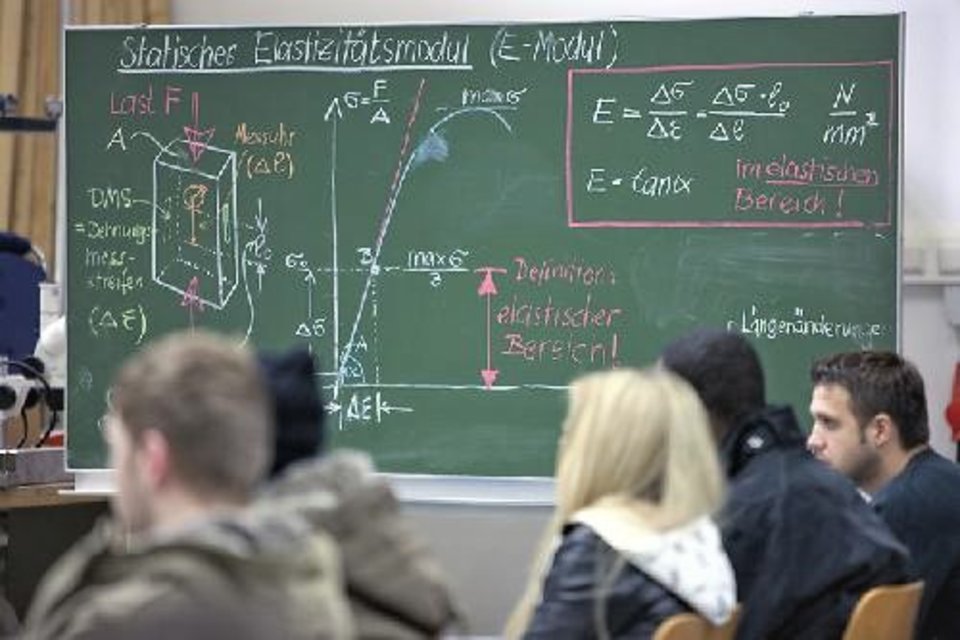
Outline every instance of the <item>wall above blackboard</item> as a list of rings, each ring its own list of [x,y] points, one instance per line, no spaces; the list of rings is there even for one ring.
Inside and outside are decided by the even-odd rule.
[[[697,325],[720,325],[746,333],[758,345],[769,371],[771,400],[792,403],[805,415],[808,362],[827,351],[898,344],[900,15],[691,21],[558,24],[68,30],[66,38],[69,376],[68,385],[68,463],[73,468],[102,468],[106,456],[96,427],[117,363],[147,340],[174,330],[202,326],[224,330],[267,350],[301,344],[317,353],[334,445],[364,448],[388,471],[464,475],[550,476],[569,380],[583,370],[650,363],[665,342]]]

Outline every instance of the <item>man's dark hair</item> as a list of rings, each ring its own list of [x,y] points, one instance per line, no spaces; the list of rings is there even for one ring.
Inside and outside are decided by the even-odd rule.
[[[928,417],[923,378],[914,365],[895,353],[883,351],[863,351],[834,354],[816,361],[811,369],[811,380],[814,385],[839,385],[849,393],[852,411],[862,428],[873,417],[881,413],[887,413],[896,424],[902,446],[907,450],[929,441]]]
[[[764,376],[758,355],[750,343],[739,334],[713,328],[700,328],[670,343],[661,353],[661,363],[685,379],[694,387],[715,423],[723,430],[735,427],[749,415],[763,408],[766,404]]]

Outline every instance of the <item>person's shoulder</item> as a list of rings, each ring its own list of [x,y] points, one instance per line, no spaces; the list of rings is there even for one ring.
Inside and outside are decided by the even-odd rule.
[[[265,638],[293,638],[294,627],[276,611],[247,605],[242,607],[235,603],[222,600],[213,602],[180,601],[155,604],[135,616],[126,616],[101,626],[92,633],[80,636],[73,640],[122,640],[133,638],[140,640],[166,640],[170,638],[229,638],[233,640],[261,640]]]
[[[854,501],[862,503],[862,499],[854,484],[847,478],[827,464],[817,459],[802,447],[783,451],[781,462],[781,473],[787,480],[780,485],[783,490],[794,496],[803,497],[815,497],[819,500],[826,498],[843,503]]]
[[[661,583],[628,560],[588,525],[580,523],[566,525],[561,540],[554,555],[547,582],[547,588],[559,587],[563,590],[587,588],[592,590],[596,580],[609,573],[615,567],[620,567],[613,582],[608,585],[609,597],[616,601],[622,597],[635,598],[636,603],[650,603],[670,593]]]
[[[730,487],[731,497],[761,502],[779,500],[785,495],[803,496],[813,494],[823,494],[844,500],[849,500],[856,496],[856,491],[851,482],[822,462],[816,459],[800,446],[778,448],[765,453],[754,461],[740,474],[732,480]]]
[[[313,517],[321,521],[343,511],[369,508],[375,505],[396,505],[395,496],[388,482],[377,473],[372,461],[366,453],[349,450],[339,450],[324,456],[296,462],[265,484],[261,491],[259,503],[287,510],[301,510],[311,513]]]
[[[818,488],[824,491],[838,494],[847,499],[856,498],[862,501],[854,483],[841,473],[824,462],[817,459],[806,450],[796,455],[795,467],[797,471],[798,479],[807,488],[811,489]]]
[[[875,505],[886,519],[922,520],[933,519],[938,522],[960,524],[960,466],[950,461],[931,450],[919,452],[907,467],[876,494]]]
[[[313,529],[300,519],[249,509],[239,515],[208,523],[197,535],[177,537],[139,557],[137,579],[156,592],[142,615],[161,621],[189,614],[199,623],[213,625],[228,612],[255,620],[261,617],[250,612],[259,612],[285,625],[293,624],[320,631],[349,628],[352,624],[343,592],[339,550],[327,533]],[[209,616],[209,612],[224,612],[222,616]],[[309,634],[302,637],[327,637],[320,634]],[[233,637],[213,634],[200,637]],[[125,637],[141,637],[133,633]]]
[[[568,524],[563,530],[562,537],[558,540],[544,578],[543,587],[544,599],[548,601],[559,598],[566,602],[592,599],[594,592],[594,583],[598,576],[597,568],[602,562],[605,554],[598,552],[605,544],[587,525],[577,524]]]
[[[23,637],[33,640],[77,640],[89,638],[103,639],[129,637],[121,631],[136,621],[154,617],[158,611],[181,611],[188,607],[198,606],[198,601],[191,598],[174,583],[156,580],[151,576],[136,572],[116,571],[111,573],[109,581],[105,576],[100,576],[95,583],[91,581],[81,585],[68,597],[43,612],[42,616],[33,615],[27,619]]]
[[[319,544],[334,545],[325,534],[315,531],[301,517],[285,512],[250,507],[216,515],[170,531],[156,531],[128,543],[126,551],[113,559],[113,572],[134,584],[142,584],[156,590],[170,589],[189,598],[202,600],[237,591],[282,586],[289,577],[298,575],[298,568],[311,576],[336,569],[340,565],[336,557],[329,559],[320,553]]]
[[[613,550],[610,546],[605,543],[599,535],[588,526],[580,523],[572,523],[565,526],[555,554],[555,559],[561,559],[567,562],[578,562],[584,560],[591,560],[598,550]]]
[[[189,599],[200,598],[207,594],[228,590],[235,577],[238,552],[217,541],[183,538],[142,551],[117,558],[114,569],[117,579],[114,588],[125,592],[123,597],[133,601],[142,598],[176,602],[181,598]]]
[[[885,502],[917,499],[927,502],[954,501],[960,506],[960,466],[948,460],[932,450],[925,450],[918,453],[908,463],[904,469],[876,494],[878,502]]]
[[[929,483],[933,485],[940,485],[940,487],[935,486],[930,488],[938,488],[960,490],[960,465],[949,460],[932,449],[926,449],[916,454],[912,464],[908,464],[902,475],[905,482]]]
[[[616,557],[621,554],[586,523],[569,523],[564,528],[553,557],[550,573],[569,575],[578,575],[594,579],[599,568],[610,568],[615,562]],[[620,576],[621,580],[628,575],[642,572],[627,562]]]
[[[26,638],[73,637],[74,631],[98,627],[138,607],[156,595],[156,591],[148,591],[137,572],[133,571],[123,554],[114,553],[111,548],[113,525],[108,518],[99,522],[90,533],[79,541],[58,560],[44,576],[38,588],[25,621]],[[117,606],[109,604],[116,599]]]
[[[781,519],[786,516],[819,520],[875,520],[876,516],[851,481],[812,456],[800,447],[772,451],[756,461],[748,473],[742,474],[731,483],[728,500],[722,512],[724,528],[728,531],[740,522],[746,522],[751,526],[762,524],[771,525],[770,518]]]

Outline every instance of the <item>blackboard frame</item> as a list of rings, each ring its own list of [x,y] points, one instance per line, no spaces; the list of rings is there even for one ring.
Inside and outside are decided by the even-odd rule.
[[[897,150],[897,168],[902,167],[903,147],[903,93],[903,49],[902,45],[903,29],[903,19],[901,13],[900,22],[900,40],[898,53],[897,78],[897,103],[896,110],[898,123]],[[484,501],[482,488],[492,482],[503,480],[501,476],[486,477],[482,476],[454,476],[448,480],[458,483],[460,493],[466,494],[471,493],[467,488],[471,481],[476,481],[481,489],[480,494],[476,499]],[[900,245],[902,241],[898,234],[896,262],[897,266],[896,301],[896,347],[899,348],[900,330],[902,318],[900,277],[899,279],[901,255]],[[524,478],[511,477],[510,481],[516,481],[513,486],[521,486],[527,481],[531,487],[536,487],[529,494],[534,502],[540,501],[542,494],[542,477]],[[903,172],[899,169],[896,176],[897,188],[896,211],[897,229],[902,228]],[[389,474],[403,482],[405,478],[411,479],[411,485],[422,486],[420,478],[427,477],[433,479],[443,479],[444,476],[412,474]],[[210,29],[206,26],[177,26],[176,30],[203,29]],[[103,28],[92,29],[83,27],[68,27],[69,31],[103,30]],[[398,26],[438,26],[427,23],[417,23],[413,25],[405,24]],[[417,488],[413,493],[420,496],[421,489]],[[676,22],[689,22],[684,19]],[[266,27],[272,27],[272,25],[260,25]],[[112,27],[116,29],[123,29],[123,27]],[[610,22],[618,23],[619,19]],[[525,24],[521,22],[513,24]],[[431,493],[427,491],[425,495]]]

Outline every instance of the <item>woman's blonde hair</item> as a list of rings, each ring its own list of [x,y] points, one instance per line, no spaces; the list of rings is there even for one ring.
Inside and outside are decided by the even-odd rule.
[[[511,616],[506,632],[509,637],[521,636],[540,597],[541,584],[562,528],[576,512],[600,501],[621,505],[637,516],[650,531],[665,531],[688,523],[717,509],[723,497],[724,483],[706,413],[695,391],[679,377],[665,370],[619,369],[586,374],[574,381],[569,392],[568,411],[558,449],[556,471],[556,507],[532,569],[525,593]]]

